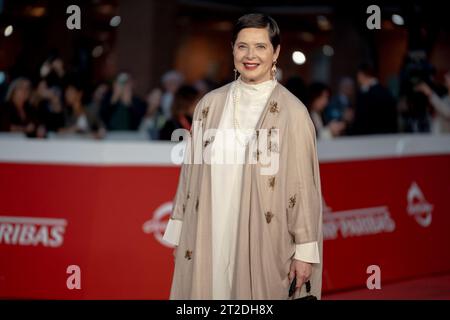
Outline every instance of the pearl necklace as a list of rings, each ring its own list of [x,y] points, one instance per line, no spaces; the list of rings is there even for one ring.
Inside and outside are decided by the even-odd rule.
[[[246,141],[242,141],[239,136],[239,134],[241,131],[241,127],[238,118],[238,109],[237,111],[239,101],[238,100],[238,95],[237,91],[238,87],[238,81],[240,80],[236,80],[233,89],[233,120],[235,135],[236,139],[242,146],[246,146],[248,143],[249,139],[244,140]]]
[[[238,94],[238,90],[240,85],[239,83],[240,79],[237,79],[234,83],[232,88],[233,108],[233,122],[236,140],[243,146],[247,145],[251,139],[255,138],[256,135],[254,129],[253,131],[247,138],[244,142],[239,138],[239,133],[241,133],[245,136],[245,134],[246,133],[242,133],[242,129],[238,118],[238,107],[239,103]],[[253,130],[251,129],[243,129],[245,130]],[[276,83],[276,78],[275,81]]]

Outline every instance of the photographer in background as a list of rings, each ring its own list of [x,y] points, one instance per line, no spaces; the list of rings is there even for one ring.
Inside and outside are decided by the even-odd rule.
[[[66,70],[65,65],[63,60],[56,50],[52,50],[52,51],[42,65],[40,69],[40,78],[45,80],[47,84],[50,88],[55,87],[62,91],[65,85],[66,80]]]
[[[100,114],[103,122],[108,130],[120,130],[124,131],[133,130],[137,130],[143,116],[146,110],[146,105],[142,100],[133,93],[133,81],[131,77],[128,73],[120,73],[114,82],[112,92],[107,93],[101,107]]]
[[[433,82],[433,76],[435,71],[431,64],[426,60],[426,53],[422,50],[413,50],[405,57],[402,69],[400,73],[400,100],[399,104],[401,127],[401,131],[410,133],[419,132],[430,132],[431,128],[431,117],[429,112],[429,108],[428,98],[420,91],[416,90],[417,85],[424,83],[431,87]]]
[[[422,82],[415,87],[415,90],[422,93],[427,97],[430,104],[433,108],[435,112],[433,117],[432,130],[433,133],[450,133],[450,69],[444,76],[445,81],[445,85],[447,92],[443,97],[439,97],[437,93],[431,89],[428,83]]]

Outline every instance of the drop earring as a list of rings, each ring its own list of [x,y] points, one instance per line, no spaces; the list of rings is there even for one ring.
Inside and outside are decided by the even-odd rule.
[[[234,68],[234,78],[235,82],[237,79],[237,70],[238,69]]]
[[[277,61],[275,61],[277,60],[273,61],[273,63],[271,71],[272,80],[276,79],[277,69],[276,65]]]

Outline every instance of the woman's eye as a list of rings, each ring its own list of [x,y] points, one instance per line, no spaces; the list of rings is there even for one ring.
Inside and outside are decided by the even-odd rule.
[[[245,46],[243,45],[239,45],[238,48],[241,49],[245,48]]]

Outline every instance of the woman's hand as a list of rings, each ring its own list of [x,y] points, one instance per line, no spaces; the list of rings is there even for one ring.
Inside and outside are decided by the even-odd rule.
[[[304,282],[306,282],[310,277],[312,273],[312,265],[309,263],[294,259],[293,258],[290,267],[290,271],[288,276],[289,278],[289,283],[291,283],[294,278],[295,275],[296,278],[296,290],[302,286]]]

